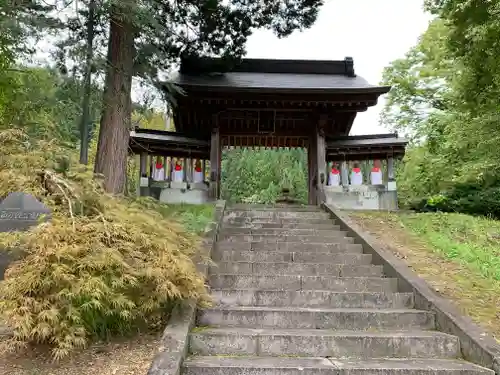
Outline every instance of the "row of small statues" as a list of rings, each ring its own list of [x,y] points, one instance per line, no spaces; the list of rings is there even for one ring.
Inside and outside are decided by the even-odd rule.
[[[371,185],[383,185],[383,176],[382,171],[379,160],[375,160],[374,165],[370,173],[370,181]],[[354,164],[350,174],[350,185],[357,186],[363,185],[363,174],[361,169],[358,164]],[[334,164],[329,174],[328,186],[341,186],[341,173],[337,165]]]
[[[172,164],[170,180],[174,182],[184,182],[184,169],[180,159],[172,159]],[[168,179],[166,175],[166,169],[161,158],[157,158],[156,162],[153,166],[151,176],[154,181],[164,181]],[[383,185],[383,175],[379,160],[375,160],[374,165],[370,173],[370,181],[371,185]],[[355,164],[350,173],[350,185],[358,186],[363,184],[363,174],[360,167],[356,164]],[[199,159],[195,161],[193,173],[193,183],[199,183],[204,182],[205,178],[204,168],[202,167],[202,163]],[[341,173],[337,165],[334,164],[329,174],[328,183],[329,186],[341,186]]]
[[[182,163],[180,159],[172,159],[172,166],[170,169],[171,173],[170,180],[174,182],[184,182],[184,169]],[[157,158],[156,162],[153,166],[151,176],[154,181],[164,181],[168,179],[166,175],[166,169],[161,158]],[[204,171],[202,165],[201,160],[196,160],[193,172],[193,183],[201,183],[205,181]]]

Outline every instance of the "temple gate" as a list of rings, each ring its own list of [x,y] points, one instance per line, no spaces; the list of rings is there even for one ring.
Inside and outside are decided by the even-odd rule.
[[[173,110],[176,133],[138,129],[131,132],[130,144],[132,152],[141,154],[140,194],[153,196],[165,202],[181,202],[200,203],[220,198],[221,156],[223,147],[307,148],[308,157],[308,180],[309,204],[320,204],[326,202],[350,209],[393,209],[397,207],[397,200],[393,166],[395,158],[403,157],[407,141],[392,134],[365,136],[348,136],[357,113],[375,105],[379,96],[388,92],[391,87],[371,85],[354,73],[353,59],[349,58],[339,61],[317,61],[246,59],[236,62],[230,62],[219,59],[204,59],[186,58],[181,61],[180,71],[171,81],[183,90],[176,94],[176,105]]]

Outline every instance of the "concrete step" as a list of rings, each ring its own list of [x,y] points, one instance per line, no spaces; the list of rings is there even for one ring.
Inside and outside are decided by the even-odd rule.
[[[371,264],[372,258],[371,254],[364,254],[356,252],[351,252],[347,251],[343,252],[339,251],[324,252],[320,251],[317,252],[313,251],[296,252],[286,251],[250,251],[230,250],[214,249],[212,256],[214,261],[233,261],[256,262],[285,262],[308,263],[306,262],[317,263],[350,264],[355,265],[366,265]]]
[[[202,356],[188,358],[184,363],[183,374],[188,375],[313,375],[494,375],[494,371],[459,360],[447,359],[388,359],[350,360],[332,358],[310,357],[295,358],[291,357],[227,357]]]
[[[242,306],[220,306],[201,310],[198,314],[198,324],[202,326],[227,327],[268,328],[293,329],[311,329],[356,330],[389,330],[435,329],[435,316],[433,312],[410,309],[337,309],[317,308]]]
[[[319,276],[323,275],[327,276],[346,277],[379,277],[383,276],[383,266],[377,265],[351,265],[328,263],[305,263],[283,262],[220,262],[210,267],[210,273],[214,274],[218,273],[227,274],[252,275],[288,275]]]
[[[242,218],[265,219],[304,219],[302,220],[311,219],[322,219],[324,220],[332,218],[329,213],[322,211],[309,212],[305,211],[301,212],[301,211],[246,211],[228,210],[224,216],[228,218]]]
[[[209,283],[212,288],[217,289],[250,289],[273,290],[326,290],[342,292],[397,292],[397,279],[389,278],[351,277],[310,276],[292,275],[275,275],[271,276],[255,275],[216,274],[209,276]]]
[[[272,243],[262,242],[243,242],[242,243],[221,241],[216,244],[216,248],[222,250],[258,251],[265,251],[267,252],[272,251],[293,252],[297,251],[304,252],[328,252],[332,253],[347,252],[363,253],[363,245],[346,242],[311,243],[291,242],[276,242]]]
[[[281,236],[304,235],[313,235],[318,236],[334,234],[340,233],[344,234],[345,233],[340,231],[340,226],[336,225],[331,225],[331,227],[323,229],[311,228],[306,229],[302,228],[261,228],[241,227],[237,228],[233,227],[231,228],[223,227],[219,233],[221,235],[241,234],[252,235],[270,235]]]
[[[223,226],[224,229],[250,228],[255,229],[305,229],[328,230],[340,230],[340,226],[336,225],[330,220],[322,224],[312,224],[308,222],[306,223],[302,222],[298,223],[291,222],[272,222],[260,223],[249,221],[250,222],[234,223],[224,223]]]
[[[190,350],[193,355],[232,355],[265,356],[329,357],[362,359],[383,358],[458,358],[460,354],[460,345],[457,337],[434,331],[398,331],[376,332],[362,332],[323,330],[314,329],[308,330],[303,329],[287,330],[272,329],[218,328],[199,327],[190,333]]]
[[[266,205],[262,204],[247,204],[241,203],[239,204],[232,204],[228,209],[229,212],[236,211],[271,211],[278,212],[282,211],[305,212],[325,212],[317,206],[311,205],[285,204]]]
[[[231,217],[225,216],[222,221],[224,226],[229,224],[230,225],[245,225],[249,224],[254,225],[267,225],[269,224],[276,225],[276,224],[283,225],[334,225],[333,219],[329,218],[321,218],[317,219],[309,218],[305,220],[304,219],[290,218],[262,218],[240,217]]]
[[[252,289],[216,289],[211,291],[215,306],[251,306],[284,307],[314,307],[339,308],[400,309],[409,308],[414,308],[413,293],[375,293],[339,292],[316,290],[291,291],[271,290],[267,291]]]
[[[347,236],[347,232],[341,231],[333,232],[328,234],[318,235],[256,235],[234,234],[228,234],[220,233],[218,236],[218,241],[222,243],[227,242],[256,242],[273,243],[282,242],[305,243],[325,243],[323,242],[335,243],[342,242],[353,243],[353,238]]]

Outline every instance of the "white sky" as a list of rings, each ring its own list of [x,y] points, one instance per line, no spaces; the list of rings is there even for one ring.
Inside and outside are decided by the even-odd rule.
[[[416,42],[419,37],[426,29],[431,16],[423,12],[423,0],[326,0],[315,25],[310,29],[302,33],[295,33],[285,39],[278,39],[269,31],[258,31],[251,37],[247,46],[248,57],[255,58],[333,60],[342,59],[347,56],[353,57],[355,72],[373,84],[378,84],[382,77],[383,68],[392,61],[403,56]],[[385,128],[379,124],[379,115],[383,105],[383,98],[376,107],[369,108],[367,112],[358,114],[350,134],[371,134],[388,132]]]

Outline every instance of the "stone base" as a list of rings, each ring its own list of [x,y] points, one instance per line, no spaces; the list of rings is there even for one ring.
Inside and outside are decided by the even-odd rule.
[[[171,188],[167,189],[162,189],[159,198],[160,202],[165,203],[169,203],[174,204],[178,203],[199,204],[204,204],[209,202],[208,190],[205,184],[200,184],[204,187],[203,189],[195,188],[197,184],[191,185],[191,189],[187,189],[187,183],[171,183]],[[174,187],[179,185],[183,187]]]
[[[394,210],[398,209],[397,200],[397,194],[396,190],[389,190],[383,185],[362,185],[358,186],[349,186],[345,188],[341,186],[325,186],[326,203],[333,205],[339,209],[356,210]]]

